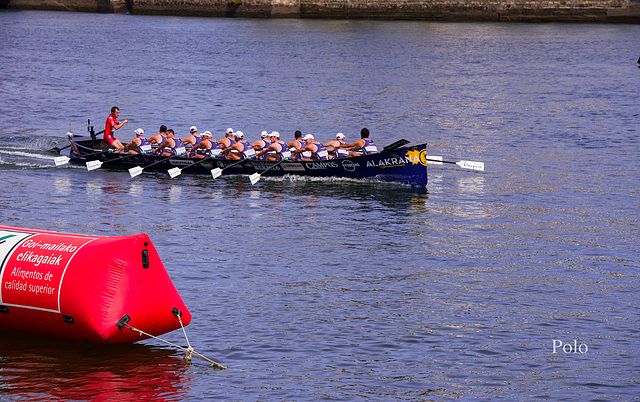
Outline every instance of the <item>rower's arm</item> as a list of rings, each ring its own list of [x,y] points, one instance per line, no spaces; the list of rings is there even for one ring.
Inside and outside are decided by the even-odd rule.
[[[224,155],[228,155],[228,153],[235,149],[237,150],[237,145],[240,143],[237,143],[233,145],[228,147],[225,147],[222,152]]]
[[[297,149],[296,148],[293,152],[292,150],[292,154],[297,154],[301,153],[305,151],[311,151],[311,148],[310,150],[309,145],[305,145],[307,146]]]
[[[175,141],[174,141],[170,138],[168,138],[155,150],[160,153],[165,149],[168,144],[170,140],[172,143],[171,147],[173,147],[175,145]]]
[[[345,144],[340,147],[342,148],[346,148],[349,150],[356,150],[360,149],[364,146],[364,142],[363,140],[359,140],[355,142],[350,144]]]
[[[129,150],[127,149],[132,149],[139,145],[139,141],[138,138],[134,138],[131,142],[124,146],[124,149]],[[135,142],[138,141],[137,143]]]
[[[346,144],[340,144],[334,147],[337,148],[347,148],[352,147],[356,144],[354,143],[349,144],[345,143]]]

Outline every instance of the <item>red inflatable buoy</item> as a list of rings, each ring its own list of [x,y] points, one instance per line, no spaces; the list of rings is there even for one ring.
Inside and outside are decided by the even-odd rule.
[[[179,316],[186,327],[192,318],[170,279],[155,248],[146,234],[112,237],[74,235],[4,226],[0,225],[0,329],[19,331],[100,343],[127,343],[147,338],[125,324],[155,336],[180,328]]]

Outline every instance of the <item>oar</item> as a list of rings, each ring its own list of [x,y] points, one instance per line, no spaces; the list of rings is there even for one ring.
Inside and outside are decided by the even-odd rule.
[[[185,167],[181,168],[175,167],[168,170],[168,172],[171,178],[174,178],[180,175],[182,171],[183,170],[200,163],[202,163],[210,159],[214,159],[214,156],[210,156],[206,158],[202,158],[195,162],[185,166]]]
[[[63,150],[71,146],[71,144],[68,145],[62,148],[55,147],[48,150],[48,152],[50,152],[59,154],[61,150]],[[67,132],[66,135],[69,138],[73,138],[74,135],[70,132]],[[98,135],[104,132],[106,130],[102,130],[102,131],[94,135]]]
[[[255,185],[260,179],[261,175],[272,169],[277,166],[278,166],[286,160],[284,158],[277,163],[268,168],[267,169],[260,173],[254,173],[249,176],[252,185]]]
[[[138,155],[139,154],[135,153],[133,154],[129,154],[125,156],[118,158],[113,159],[106,161],[103,162],[99,160],[95,160],[86,162],[86,166],[88,171],[94,170],[100,168],[104,163],[108,163],[121,160],[124,159]]]
[[[411,142],[405,139],[401,139],[397,141],[384,147],[382,152],[385,152],[394,150]]]
[[[217,179],[216,178],[221,176],[223,171],[224,170],[231,167],[241,163],[245,161],[247,159],[242,159],[225,167],[221,169],[222,168],[215,168],[211,170],[211,172],[213,179]]]
[[[54,157],[53,159],[56,166],[60,166],[66,164],[70,161],[70,158],[66,156],[60,156],[58,157]]]
[[[482,171],[484,171],[484,162],[469,161],[463,160],[456,162],[450,161],[446,161],[440,156],[427,156],[426,159],[428,164],[433,164],[440,165],[444,163],[455,164],[462,168],[467,169]]]
[[[71,146],[71,144],[68,145],[62,148],[55,147],[48,150],[48,152],[50,152],[58,154],[63,150]]]
[[[61,156],[59,157],[55,157],[53,158],[56,166],[67,164],[70,160],[71,159],[65,156]],[[82,157],[88,157],[116,151],[120,149],[108,149],[110,150],[83,155],[79,155]]]
[[[128,172],[129,171],[131,178],[135,177],[141,174],[145,168],[148,168],[155,165],[163,162],[170,159],[181,156],[182,154],[180,155],[173,155],[155,162],[144,167],[137,166],[129,169]]]

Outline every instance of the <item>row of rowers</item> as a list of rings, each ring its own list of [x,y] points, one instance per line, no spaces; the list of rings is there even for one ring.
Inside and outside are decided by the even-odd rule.
[[[144,131],[139,128],[135,130],[136,138],[123,148],[130,153],[144,153],[153,152],[158,155],[171,156],[175,155],[199,158],[211,157],[215,158],[236,160],[250,158],[273,161],[284,160],[325,160],[337,158],[343,158],[378,152],[376,145],[369,137],[369,131],[366,127],[361,130],[361,139],[351,143],[346,143],[344,134],[338,132],[335,139],[323,144],[315,140],[314,135],[308,134],[303,137],[300,131],[295,132],[293,141],[286,143],[281,139],[278,132],[262,132],[261,139],[251,143],[246,140],[242,131],[234,131],[231,127],[226,130],[225,137],[216,141],[209,130],[200,135],[195,125],[190,128],[190,135],[183,139],[178,138],[173,131],[162,124],[157,134],[145,139]],[[157,144],[157,148],[153,151],[152,144]]]

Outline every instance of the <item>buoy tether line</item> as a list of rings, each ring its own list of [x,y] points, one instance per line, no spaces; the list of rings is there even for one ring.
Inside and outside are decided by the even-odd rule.
[[[186,361],[191,361],[192,355],[195,355],[211,363],[213,368],[225,370],[227,367],[220,364],[195,351],[190,344],[181,320],[182,312],[174,307],[171,312],[178,318],[187,342],[188,347],[186,348],[145,332],[130,325],[130,317],[126,313],[116,324],[119,330],[126,327],[143,335],[153,338],[170,345],[182,350],[186,351],[185,358]]]

